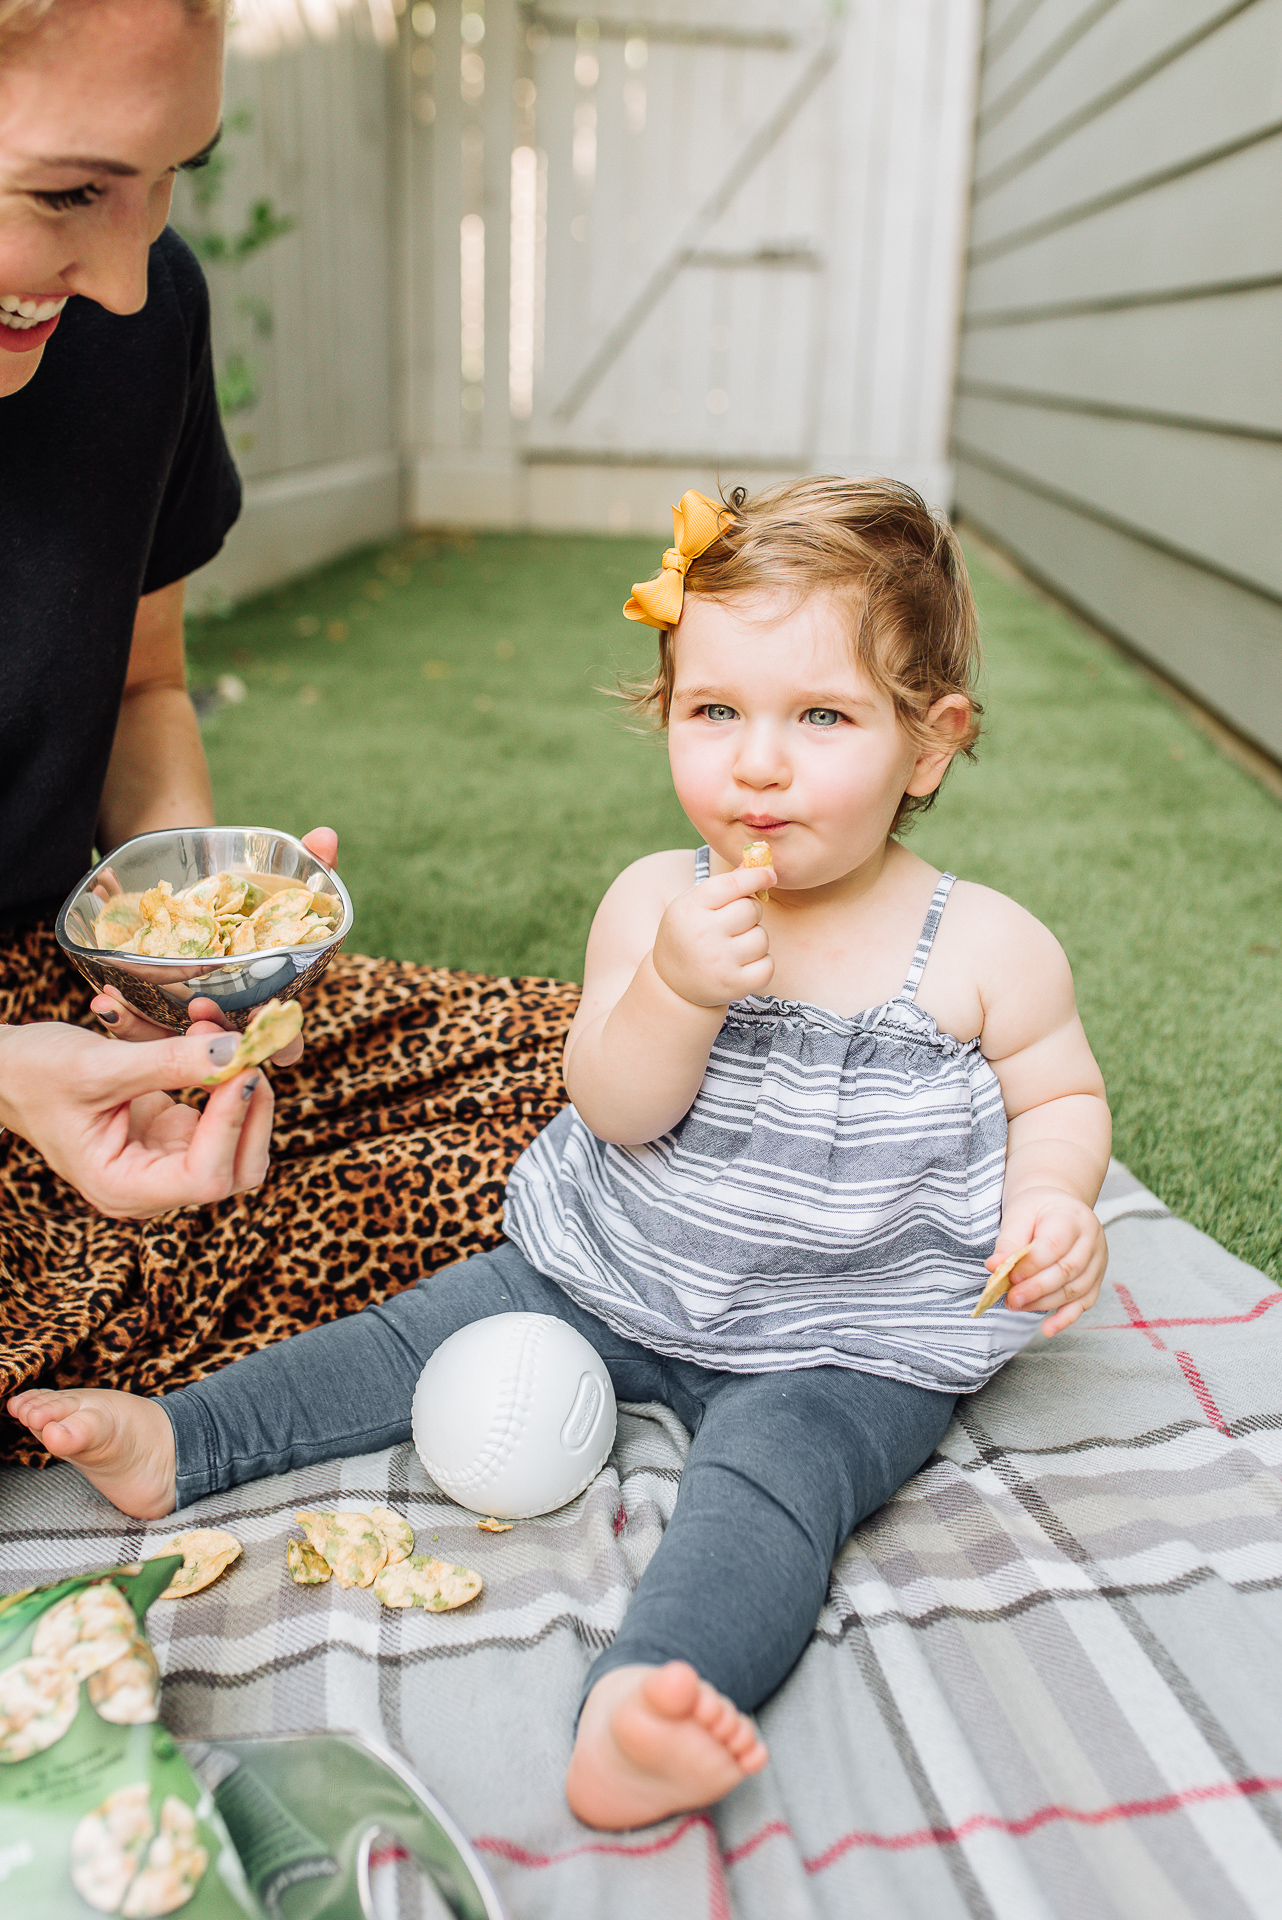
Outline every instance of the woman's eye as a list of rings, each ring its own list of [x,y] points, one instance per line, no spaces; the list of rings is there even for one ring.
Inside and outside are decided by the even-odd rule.
[[[737,717],[736,710],[725,704],[707,704],[702,710],[705,717],[714,722],[727,722]]]
[[[811,725],[823,728],[831,728],[839,723],[841,716],[836,710],[824,708],[814,708],[806,711],[804,718]]]
[[[41,204],[55,211],[61,211],[89,207],[105,190],[97,185],[88,184],[76,188],[58,191],[36,192],[31,196]]]

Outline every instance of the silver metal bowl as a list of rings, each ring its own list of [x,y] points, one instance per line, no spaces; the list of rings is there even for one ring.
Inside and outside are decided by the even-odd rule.
[[[113,985],[132,1009],[150,1020],[179,1032],[189,1024],[188,1004],[197,996],[213,999],[231,1024],[242,1030],[263,1002],[296,997],[322,976],[350,930],[354,919],[350,895],[336,873],[322,865],[299,841],[286,833],[254,828],[220,827],[167,830],[140,835],[120,845],[75,886],[58,914],[55,937],[71,961],[96,990]],[[253,874],[260,882],[276,880],[280,889],[294,884],[339,896],[343,915],[333,938],[321,945],[287,946],[236,958],[170,959],[123,954],[98,948],[91,928],[106,902],[116,894],[145,890],[166,879],[176,891],[220,871]]]

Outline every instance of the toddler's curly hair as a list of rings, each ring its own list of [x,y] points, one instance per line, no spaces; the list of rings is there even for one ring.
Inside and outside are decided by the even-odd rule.
[[[957,748],[972,760],[983,711],[973,691],[981,664],[978,618],[960,546],[952,530],[911,487],[892,480],[815,476],[778,486],[750,498],[742,486],[723,496],[735,517],[703,555],[691,562],[685,577],[685,594],[726,603],[751,595],[767,595],[791,610],[815,592],[831,596],[847,621],[854,656],[875,686],[890,698],[905,734],[922,750],[939,741],[926,722],[929,708],[944,695],[960,693],[970,702],[970,723]],[[623,689],[635,713],[666,726],[674,680],[674,629],[660,630],[658,667],[653,677]],[[903,797],[892,831],[933,804],[936,794]]]

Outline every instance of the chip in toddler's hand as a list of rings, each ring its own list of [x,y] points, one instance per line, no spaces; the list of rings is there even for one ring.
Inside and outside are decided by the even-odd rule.
[[[321,1584],[329,1581],[332,1576],[332,1569],[320,1553],[306,1541],[291,1538],[287,1543],[286,1554],[286,1565],[295,1583],[300,1585]]]
[[[1011,1278],[1014,1269],[1025,1256],[1033,1250],[1031,1242],[1007,1258],[991,1275],[971,1316],[977,1319],[1007,1293],[1012,1283]]]
[[[368,1512],[320,1512],[300,1511],[294,1516],[307,1536],[308,1541],[329,1565],[341,1588],[368,1587],[388,1561],[388,1544]]]
[[[770,867],[773,863],[773,854],[769,843],[763,840],[745,846],[741,864],[743,868],[750,869]],[[755,896],[763,906],[767,903],[769,896],[767,891],[758,891]]]
[[[392,1608],[420,1607],[432,1611],[452,1610],[468,1603],[482,1591],[483,1583],[480,1575],[470,1569],[423,1556],[411,1556],[407,1560],[384,1568],[373,1581],[374,1592],[383,1604]]]
[[[258,1011],[241,1036],[234,1056],[226,1066],[205,1078],[202,1085],[211,1088],[222,1084],[248,1068],[256,1066],[267,1060],[298,1036],[304,1023],[302,1009],[296,999],[283,1003],[273,998]]]

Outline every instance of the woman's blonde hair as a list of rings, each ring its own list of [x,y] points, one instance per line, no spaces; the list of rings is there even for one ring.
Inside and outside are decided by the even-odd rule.
[[[0,0],[0,43],[8,38],[35,29],[57,4],[57,0]],[[228,0],[179,0],[189,12],[199,15],[226,10]]]
[[[752,595],[768,596],[792,610],[813,593],[831,596],[846,617],[854,657],[874,685],[891,699],[900,726],[920,751],[941,742],[926,721],[930,706],[948,694],[962,694],[970,704],[970,721],[956,747],[972,760],[983,710],[973,693],[981,662],[978,619],[963,556],[953,531],[912,488],[892,480],[809,477],[748,497],[743,487],[724,496],[735,517],[706,552],[690,563],[685,579],[685,594],[727,603]],[[674,681],[674,628],[659,634],[659,661],[654,677],[624,689],[635,712],[666,726]],[[934,803],[934,794],[904,797],[894,820],[895,829]]]

